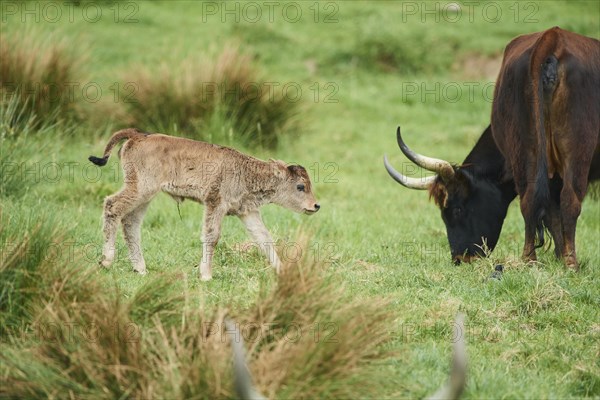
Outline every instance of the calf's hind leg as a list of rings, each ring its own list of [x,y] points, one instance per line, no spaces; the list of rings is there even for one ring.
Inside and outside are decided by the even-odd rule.
[[[107,267],[111,265],[115,256],[115,244],[117,227],[123,217],[134,209],[138,200],[137,190],[131,186],[125,186],[121,191],[106,198],[104,204],[103,224],[104,242],[102,259],[100,263],[102,266]]]
[[[134,271],[135,271],[143,275],[147,273],[141,245],[141,226],[144,215],[149,205],[149,201],[134,209],[123,218],[122,221],[123,232],[125,241],[128,247],[129,255]]]

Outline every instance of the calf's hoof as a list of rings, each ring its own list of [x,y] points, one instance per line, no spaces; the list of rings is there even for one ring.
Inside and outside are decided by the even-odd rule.
[[[147,273],[147,271],[146,266],[144,261],[140,261],[142,262],[134,262],[132,263],[134,271],[141,275],[146,275]]]
[[[208,265],[204,263],[199,264],[199,269],[200,277],[201,281],[210,281],[212,278],[212,268]]]
[[[112,260],[109,260],[105,258],[103,258],[99,261],[99,265],[104,268],[108,268],[112,264]]]

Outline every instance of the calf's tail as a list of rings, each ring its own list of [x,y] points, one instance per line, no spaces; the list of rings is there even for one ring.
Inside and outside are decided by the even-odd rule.
[[[110,139],[105,148],[104,152],[103,157],[99,157],[91,156],[87,159],[97,166],[102,166],[106,165],[111,152],[114,147],[121,141],[125,139],[129,139],[134,137],[143,136],[147,135],[147,133],[142,132],[135,128],[129,128],[118,131],[112,135]]]

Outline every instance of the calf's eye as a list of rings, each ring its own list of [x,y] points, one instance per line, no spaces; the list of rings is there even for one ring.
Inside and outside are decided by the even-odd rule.
[[[297,190],[301,192],[304,192],[305,188],[305,185],[303,184],[298,184],[297,186]]]

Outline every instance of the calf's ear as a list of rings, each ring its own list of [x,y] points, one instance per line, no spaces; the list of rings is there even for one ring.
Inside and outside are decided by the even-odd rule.
[[[271,162],[273,170],[275,176],[279,178],[283,178],[287,177],[288,172],[287,168],[287,164],[284,161],[271,159],[269,161]]]
[[[274,164],[285,168],[286,166],[287,168],[287,163],[281,160],[271,159],[269,159],[269,163],[270,162]]]
[[[302,176],[303,172],[305,173],[305,169],[301,166],[292,164],[292,165],[287,166],[288,171],[293,175],[300,176]]]

